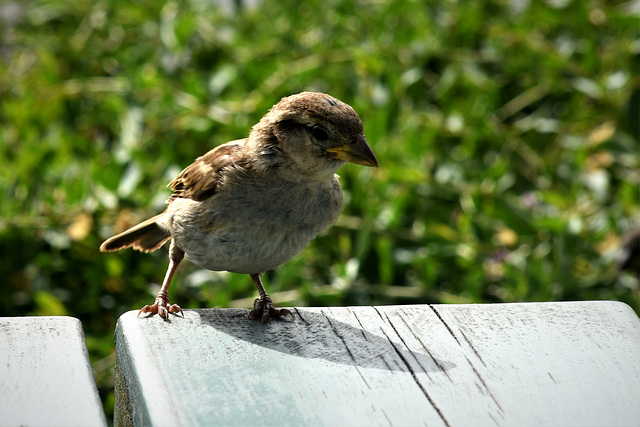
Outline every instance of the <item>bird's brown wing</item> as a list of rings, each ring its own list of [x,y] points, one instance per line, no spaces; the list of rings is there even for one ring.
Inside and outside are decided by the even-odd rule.
[[[185,169],[168,185],[173,192],[168,201],[168,204],[177,198],[189,198],[196,201],[202,201],[214,195],[218,189],[224,169],[235,166],[241,167],[245,167],[248,163],[244,156],[242,148],[245,140],[239,140],[226,143],[216,147],[197,159]]]

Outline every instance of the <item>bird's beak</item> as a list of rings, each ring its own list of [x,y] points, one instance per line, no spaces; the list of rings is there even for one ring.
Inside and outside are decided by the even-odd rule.
[[[363,135],[357,134],[356,138],[350,143],[335,147],[327,148],[327,151],[333,154],[336,159],[361,165],[373,167],[378,167],[378,163],[374,154],[370,147],[367,143]]]

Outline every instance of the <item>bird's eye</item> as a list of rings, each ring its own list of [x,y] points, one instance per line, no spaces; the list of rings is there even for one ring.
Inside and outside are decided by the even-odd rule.
[[[325,130],[322,126],[316,125],[311,129],[311,131],[313,136],[316,140],[321,141],[326,141],[329,137],[329,135],[326,129]]]

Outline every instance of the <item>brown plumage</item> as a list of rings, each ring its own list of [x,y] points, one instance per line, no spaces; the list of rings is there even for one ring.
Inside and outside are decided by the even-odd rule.
[[[173,193],[169,200],[177,198],[189,198],[198,201],[204,200],[214,195],[219,184],[221,176],[221,170],[226,167],[238,166],[239,167],[246,167],[248,162],[244,157],[241,144],[231,142],[219,146],[211,150],[182,171],[169,185]]]
[[[100,248],[104,252],[130,247],[145,252],[156,250],[171,238],[169,267],[161,289],[153,305],[143,307],[140,313],[157,313],[166,320],[169,313],[183,313],[179,306],[170,304],[167,293],[172,278],[178,265],[184,257],[203,268],[250,274],[260,294],[249,317],[260,317],[264,323],[271,316],[293,315],[288,309],[274,309],[259,276],[262,272],[275,268],[300,252],[318,234],[336,221],[342,205],[342,192],[335,172],[347,162],[376,167],[378,162],[365,140],[362,124],[358,116],[350,106],[326,94],[305,92],[281,99],[253,128],[248,138],[229,142],[211,150],[182,171],[169,185],[173,192],[163,213],[105,241]]]
[[[122,233],[110,238],[101,245],[100,250],[104,252],[110,252],[125,248],[130,247],[143,252],[151,252],[158,249],[171,237],[169,233],[158,226],[156,222],[159,215],[143,222],[129,229]]]

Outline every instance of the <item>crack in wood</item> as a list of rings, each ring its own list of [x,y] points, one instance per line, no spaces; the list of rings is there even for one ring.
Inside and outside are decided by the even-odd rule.
[[[322,313],[334,332],[342,342],[345,348],[353,362],[355,368],[365,384],[367,388],[371,390],[370,386],[363,375],[358,366],[358,363],[356,359],[343,336],[331,321],[329,317],[322,311]],[[329,310],[330,314],[332,312]]]
[[[372,306],[372,307],[381,319],[383,321],[387,320],[385,318],[380,312],[376,306]]]
[[[432,360],[437,367],[443,372],[450,381],[452,380],[447,371],[441,363],[435,358],[421,339],[410,326],[405,319],[399,311],[398,316],[403,322],[407,328],[412,334],[416,340],[420,343],[422,347]]]
[[[351,310],[348,311],[353,314],[361,328],[361,332],[365,340],[369,341],[369,339],[365,333],[365,329],[363,325],[355,312]]]
[[[387,321],[394,331],[399,338],[406,349],[412,356],[416,362],[422,369],[425,374],[426,374],[430,381],[432,381],[427,369],[425,368],[415,356],[413,352],[409,347],[402,336],[398,331],[397,329],[391,320],[388,316],[389,315],[385,315]],[[406,322],[404,322],[405,324],[406,326]]]
[[[381,411],[382,413],[389,423],[390,426],[393,426],[393,423],[384,410],[385,409],[381,409]]]
[[[485,367],[487,367],[486,363],[483,360],[479,353],[476,349],[475,347],[468,338],[462,329],[463,328],[459,328],[458,330],[469,345],[478,358]]]
[[[488,413],[489,417],[493,420],[496,425],[496,426],[500,426],[500,424],[495,418],[492,414]]]
[[[391,371],[393,370],[391,366],[386,360],[382,354],[380,354],[376,357],[380,358],[389,371]]]
[[[434,306],[429,304],[429,306],[436,315],[441,322],[442,322],[449,332],[460,346],[460,342],[453,332],[452,330],[447,323],[436,309]]]
[[[383,333],[397,354],[404,364],[404,365],[412,376],[414,381],[428,401],[434,409],[438,415],[447,427],[450,427],[450,425],[444,416],[439,408],[432,399],[429,394],[420,382],[416,374],[400,350],[396,346],[383,329]]]
[[[301,314],[297,307],[294,307],[294,309],[298,316],[305,324],[309,325],[309,323]]]
[[[480,381],[491,398],[497,406],[499,410],[503,415],[504,411],[492,392],[487,385],[483,378],[473,364],[469,358],[465,355],[465,358]]]
[[[393,348],[400,359],[401,359],[405,366],[412,376],[414,381],[433,408],[446,426],[450,427],[449,423],[446,419],[438,406],[437,406],[419,380],[415,372],[412,368],[407,359],[403,355],[401,351],[396,346],[396,345],[390,338],[385,331],[381,328],[382,333],[383,333]],[[377,307],[373,307],[380,317],[385,321],[385,317],[378,311]],[[394,327],[389,320],[388,315],[386,319],[399,337],[397,331]],[[406,349],[411,352],[408,348]],[[400,337],[401,341],[403,339]],[[425,368],[421,366],[423,369]]]

